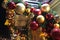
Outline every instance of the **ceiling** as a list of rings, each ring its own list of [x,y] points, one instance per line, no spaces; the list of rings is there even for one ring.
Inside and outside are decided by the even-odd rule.
[[[52,9],[58,13],[56,14],[59,14],[60,16],[60,0],[53,0],[50,2],[51,8]],[[46,1],[50,1],[48,0],[33,0],[36,1],[41,1],[39,2]]]
[[[58,15],[60,15],[60,0],[53,0],[50,2],[51,8],[52,9],[57,12]],[[41,1],[39,2],[46,1],[50,1],[48,0],[33,0],[36,1]]]

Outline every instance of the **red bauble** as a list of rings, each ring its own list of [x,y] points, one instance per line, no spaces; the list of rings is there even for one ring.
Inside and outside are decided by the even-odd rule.
[[[55,28],[55,30],[54,28],[51,32],[51,35],[54,40],[60,40],[60,29]]]
[[[30,27],[32,30],[36,30],[38,27],[38,23],[36,21],[32,21],[30,24]]]
[[[41,14],[41,10],[39,9],[35,9],[34,12],[34,14],[39,15]]]
[[[34,7],[31,7],[30,12],[32,12],[33,13],[35,9]]]
[[[46,14],[46,19],[49,20],[53,19],[54,18],[53,14]]]
[[[28,7],[28,2],[24,2],[25,6]]]
[[[54,25],[53,22],[48,22],[46,25],[46,31],[50,37],[50,33],[53,28]]]
[[[9,2],[7,6],[8,6],[9,9],[15,9],[16,8],[16,4],[13,2]]]

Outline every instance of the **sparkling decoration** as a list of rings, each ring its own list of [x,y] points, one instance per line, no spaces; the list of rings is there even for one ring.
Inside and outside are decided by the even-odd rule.
[[[31,17],[29,18],[33,18],[35,15],[33,13],[29,13],[31,14],[27,16]]]
[[[43,15],[39,15],[39,17],[38,15],[36,19],[38,23],[44,23],[45,19]]]
[[[16,5],[16,9],[15,10],[17,14],[23,14],[25,11],[25,5],[22,3],[17,3]]]
[[[6,9],[8,8],[6,8],[7,6],[7,2],[9,1],[5,0],[4,1],[2,4],[3,4],[2,7]]]
[[[50,10],[50,5],[48,4],[45,4],[41,5],[41,10],[44,12],[49,12]]]
[[[44,36],[44,37],[48,35],[45,33],[41,33],[40,36]]]
[[[34,7],[31,7],[30,12],[32,12],[33,13],[35,9]]]
[[[7,26],[10,24],[8,19],[7,19],[4,25],[8,25]]]
[[[53,14],[46,14],[46,19],[49,20],[53,19],[54,18]]]
[[[30,13],[30,8],[27,8],[26,11],[28,13]]]
[[[55,23],[54,26],[54,28],[60,28],[59,24]]]
[[[49,35],[46,33],[40,33],[39,37],[40,37],[41,40],[46,40],[46,37]]]
[[[9,15],[14,16],[15,11],[14,10],[10,10],[10,9],[6,11]]]
[[[16,8],[16,4],[13,2],[9,2],[7,5],[9,9],[15,9]]]
[[[39,28],[38,23],[35,22],[37,21],[32,21],[30,24],[30,28],[33,30],[37,30],[38,26]]]
[[[46,32],[49,33],[49,36],[51,31],[54,27],[54,24],[50,22],[46,24]]]
[[[60,21],[60,16],[59,15],[55,15],[54,18],[57,23]]]
[[[34,12],[35,15],[40,15],[41,14],[41,10],[39,9],[35,9]]]
[[[8,9],[7,11],[6,9],[7,17],[6,17],[9,21],[10,25],[14,25],[14,17],[15,11],[13,10]]]
[[[51,35],[54,40],[60,40],[60,29],[55,28],[55,29],[52,30]]]
[[[24,2],[24,3],[27,9],[28,6],[28,2]]]

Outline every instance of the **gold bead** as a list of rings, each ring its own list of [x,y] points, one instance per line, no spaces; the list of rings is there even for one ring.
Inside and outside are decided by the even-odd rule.
[[[36,17],[38,18],[36,19],[38,22],[39,23],[43,23],[45,20],[44,16],[40,15]]]
[[[44,12],[49,12],[50,10],[50,5],[48,4],[44,4],[41,6],[41,10]]]
[[[16,4],[16,10],[15,8],[16,13],[21,14],[23,14],[25,11],[25,5],[21,3],[17,3],[19,4]]]

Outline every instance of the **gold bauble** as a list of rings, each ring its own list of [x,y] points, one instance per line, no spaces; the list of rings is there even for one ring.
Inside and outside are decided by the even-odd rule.
[[[48,4],[44,4],[41,6],[41,10],[44,12],[49,12],[50,10],[50,5]]]
[[[26,11],[28,13],[30,13],[30,8],[27,8]]]
[[[41,15],[37,16],[37,19],[36,19],[38,23],[42,23],[46,20],[45,19],[43,15]]]
[[[59,28],[60,27],[58,23],[55,23],[54,26],[54,28]]]
[[[16,4],[16,10],[15,8],[16,13],[21,14],[23,14],[25,11],[25,5],[23,3],[20,3]]]

